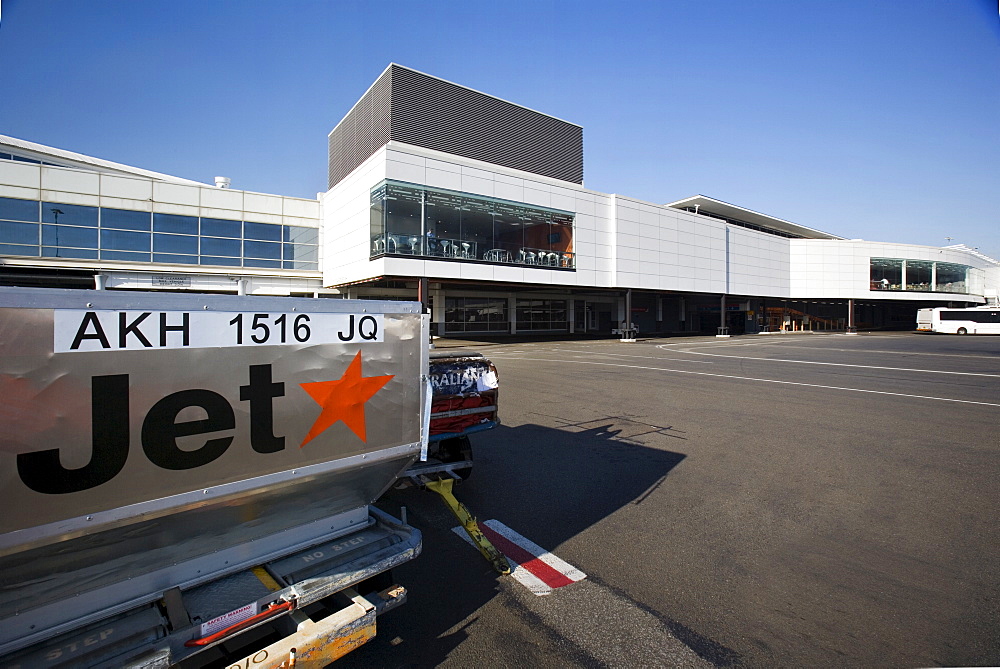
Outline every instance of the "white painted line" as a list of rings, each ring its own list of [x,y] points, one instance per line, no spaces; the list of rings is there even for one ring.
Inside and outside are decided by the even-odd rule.
[[[586,574],[496,520],[488,520],[480,523],[480,528],[497,549],[504,553],[511,566],[510,576],[516,580],[537,596],[545,596],[551,594],[554,589],[585,579]],[[456,526],[451,530],[473,547],[476,546],[462,527]]]
[[[752,357],[748,356],[729,355],[710,353],[689,350],[684,352],[697,355],[745,360],[750,360],[770,362],[778,362],[855,368],[882,370],[954,375],[967,376],[989,377],[1000,378],[1000,374],[965,372],[934,370],[866,365],[785,359]]]
[[[483,522],[483,524],[520,546],[539,559],[563,574],[570,580],[576,582],[586,578],[586,574],[571,565],[552,553],[547,551],[528,539],[496,520],[491,519]]]
[[[578,364],[627,368],[669,372],[681,374],[697,375],[765,383],[771,383],[807,387],[892,396],[985,406],[1000,407],[1000,403],[996,403],[900,393],[854,388],[830,386],[825,385],[730,375],[665,368],[574,360],[557,360],[519,357],[518,360],[545,362],[556,364]]]
[[[615,354],[614,353],[600,352],[600,355],[615,357],[670,361],[677,361],[689,363],[704,364],[712,364],[711,362],[705,361],[685,359],[664,358],[655,356],[643,355]],[[560,352],[575,353],[589,355],[594,355],[595,351],[581,351],[569,349],[553,349],[553,352]]]

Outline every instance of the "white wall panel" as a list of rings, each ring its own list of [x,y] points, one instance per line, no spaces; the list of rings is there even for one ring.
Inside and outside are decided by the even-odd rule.
[[[201,206],[215,209],[226,210],[243,210],[243,205],[244,191],[220,188],[201,188],[199,191],[199,198]]]
[[[0,160],[0,183],[7,185],[29,188],[41,188],[41,166],[5,160]]]
[[[100,178],[98,173],[86,171],[44,166],[41,169],[41,189],[54,190],[92,195],[99,195]]]
[[[99,197],[95,195],[76,193],[72,193],[61,191],[41,190],[41,200],[49,202],[71,204],[96,207],[99,206]]]
[[[143,179],[123,177],[112,175],[101,175],[99,188],[102,196],[114,198],[148,201],[153,197],[152,179]]]
[[[36,200],[40,199],[40,189],[7,185],[0,183],[0,197],[5,197],[23,199],[32,199]]]
[[[200,188],[195,186],[190,186],[161,182],[153,182],[153,200],[157,202],[196,206],[200,205]]]

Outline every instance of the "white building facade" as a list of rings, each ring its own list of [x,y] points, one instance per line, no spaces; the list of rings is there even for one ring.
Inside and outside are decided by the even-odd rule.
[[[1000,263],[967,247],[934,247],[850,240],[703,196],[658,205],[583,187],[582,128],[392,64],[330,134],[330,189],[313,200],[255,193],[211,186],[0,136],[0,280],[3,284],[337,297],[421,299],[428,305],[438,335],[558,332],[606,334],[631,322],[643,333],[788,330],[860,327],[912,327],[917,307],[995,302],[1000,282]]]

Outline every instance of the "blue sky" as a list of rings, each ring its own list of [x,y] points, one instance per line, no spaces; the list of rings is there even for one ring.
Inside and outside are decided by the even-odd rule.
[[[217,175],[229,176],[234,188],[307,197],[326,189],[326,135],[391,61],[584,126],[585,186],[662,204],[699,193],[845,237],[933,245],[964,243],[1000,258],[1000,24],[995,0],[680,0],[669,2],[511,1],[385,2],[206,0],[0,0],[0,133],[208,183]]]

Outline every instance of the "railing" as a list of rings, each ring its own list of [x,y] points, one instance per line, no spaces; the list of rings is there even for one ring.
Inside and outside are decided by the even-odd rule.
[[[567,251],[554,251],[536,248],[521,247],[509,248],[493,248],[484,250],[480,253],[477,242],[464,241],[460,239],[399,235],[377,235],[372,240],[371,257],[383,255],[409,255],[430,258],[443,258],[467,260],[499,264],[509,264],[526,266],[571,269],[575,268],[575,254]]]

